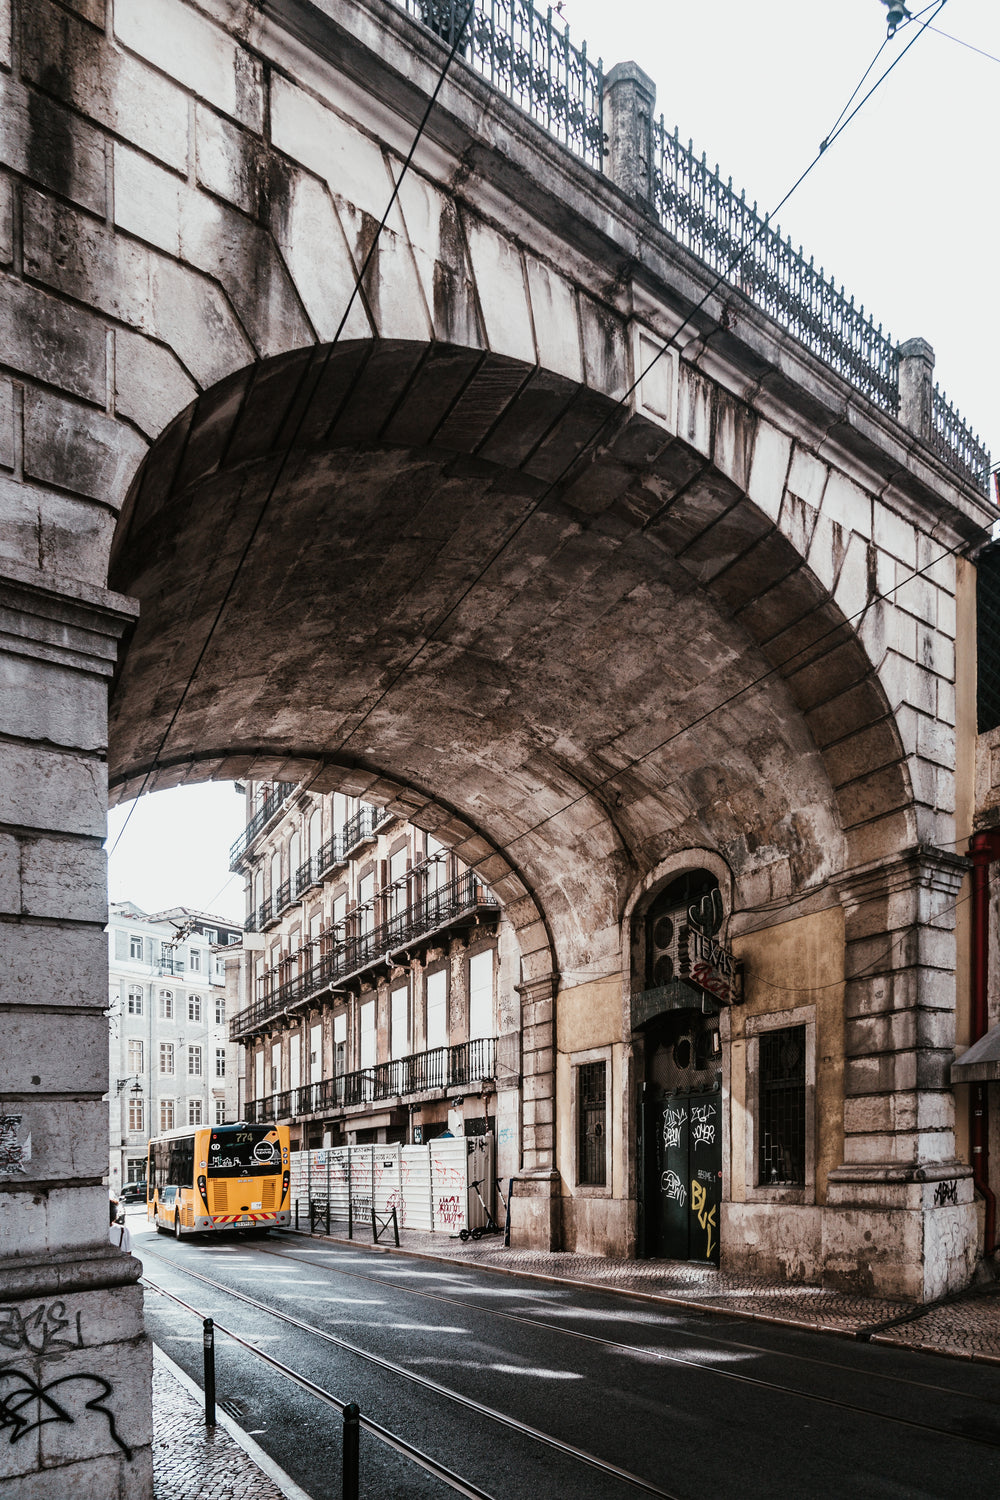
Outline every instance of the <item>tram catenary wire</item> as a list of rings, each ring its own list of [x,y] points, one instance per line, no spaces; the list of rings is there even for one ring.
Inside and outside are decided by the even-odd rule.
[[[178,1261],[142,1247],[142,1259],[151,1254],[181,1274],[205,1283],[223,1294],[237,1299],[310,1335],[320,1339],[479,1415],[506,1427],[571,1459],[592,1468],[632,1489],[666,1500],[680,1500],[676,1495],[649,1481],[578,1447],[451,1389],[427,1376],[419,1374],[267,1304],[247,1294],[183,1265]],[[152,1290],[180,1299],[145,1275],[142,1279]],[[247,1348],[274,1363],[273,1356],[267,1356],[254,1345],[239,1339]],[[233,1337],[232,1333],[215,1319],[215,1328]],[[307,1381],[286,1367],[286,1373],[292,1374],[304,1385]]]
[[[420,1375],[276,1308],[154,1251],[153,1255],[182,1274],[191,1277],[386,1370],[516,1430],[649,1493],[677,1500],[660,1488],[598,1458],[446,1387],[426,1376]],[[477,1308],[489,1316],[519,1321],[630,1354],[638,1353],[699,1371],[704,1375],[773,1392],[780,1395],[852,1413],[889,1424],[915,1429],[923,1434],[1000,1450],[1000,1434],[989,1436],[931,1425],[927,1422],[890,1413],[731,1370],[725,1370],[677,1354],[646,1349],[525,1318],[493,1308]],[[404,1289],[416,1295],[448,1301],[469,1311],[472,1305],[436,1294]],[[300,1259],[265,1250],[281,1259]],[[384,1279],[360,1276],[384,1286]]]
[[[417,1464],[427,1472],[470,1500],[493,1500],[492,1496],[465,1480],[361,1412],[358,1419],[359,1425],[385,1444]],[[215,1329],[301,1386],[311,1394],[343,1412],[348,1404],[256,1346],[232,1330],[215,1321]],[[158,1294],[176,1302],[199,1319],[204,1315],[183,1299],[144,1276],[142,1282]]]

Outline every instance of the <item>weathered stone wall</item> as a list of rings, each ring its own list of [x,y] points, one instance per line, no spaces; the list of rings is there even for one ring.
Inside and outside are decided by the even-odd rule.
[[[955,1012],[946,906],[954,825],[955,562],[948,552],[977,540],[987,512],[903,425],[875,411],[733,291],[723,291],[611,182],[593,175],[460,66],[446,84],[358,295],[347,303],[442,61],[439,42],[380,0],[204,0],[12,0],[0,8],[0,563],[5,579],[2,942],[6,1110],[32,1123],[32,1162],[2,1188],[17,1204],[18,1258],[108,1260],[96,1153],[106,1075],[101,882],[105,679],[131,606],[105,590],[116,517],[154,440],[119,530],[111,579],[145,607],[116,694],[112,768],[117,794],[136,789],[159,756],[155,786],[192,776],[312,774],[413,815],[508,895],[525,962],[522,1002],[541,1076],[552,1068],[554,990],[617,969],[622,911],[659,861],[690,846],[716,848],[733,868],[737,905],[789,904],[836,885],[848,907],[844,1268],[878,1214],[900,1213],[910,1282],[921,1278],[932,1201],[905,1154],[951,1126],[941,1071]],[[167,740],[166,729],[259,516],[259,544]],[[543,1177],[523,1199],[526,1220],[558,1234],[559,1183]],[[394,616],[366,579],[419,577],[431,555],[436,565]],[[350,342],[329,362],[294,357],[341,333]],[[112,1370],[125,1318],[90,1368]],[[465,604],[464,594],[497,547],[504,558]],[[873,979],[886,932],[901,956]],[[15,1265],[3,1296],[34,1296]],[[119,1483],[141,1493],[140,1460]],[[47,1050],[53,1015],[68,1046]],[[79,1118],[87,1146],[65,1154]],[[405,663],[434,634],[415,673]],[[643,373],[671,335],[676,347]]]

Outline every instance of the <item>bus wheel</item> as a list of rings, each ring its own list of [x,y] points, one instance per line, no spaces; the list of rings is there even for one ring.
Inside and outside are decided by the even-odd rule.
[[[175,1239],[180,1240],[181,1238],[181,1227],[179,1214],[175,1214],[174,1223],[174,1230],[173,1230]]]
[[[167,1232],[166,1228],[161,1222],[158,1213],[154,1215],[154,1225],[156,1232],[161,1234]]]

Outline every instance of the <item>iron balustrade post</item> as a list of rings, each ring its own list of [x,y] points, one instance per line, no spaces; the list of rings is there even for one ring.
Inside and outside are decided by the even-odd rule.
[[[215,1371],[214,1322],[210,1316],[203,1320],[204,1380],[205,1424],[208,1429],[216,1426],[215,1402],[216,1398]]]
[[[343,1500],[359,1500],[360,1440],[360,1410],[357,1403],[351,1402],[343,1410],[343,1449],[342,1494]]]

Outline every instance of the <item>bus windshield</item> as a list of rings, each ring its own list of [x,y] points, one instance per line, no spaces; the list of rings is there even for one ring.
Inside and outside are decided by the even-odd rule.
[[[208,1147],[207,1166],[210,1176],[228,1176],[269,1175],[281,1169],[281,1148],[277,1129],[269,1126],[247,1125],[236,1127],[212,1130]]]

